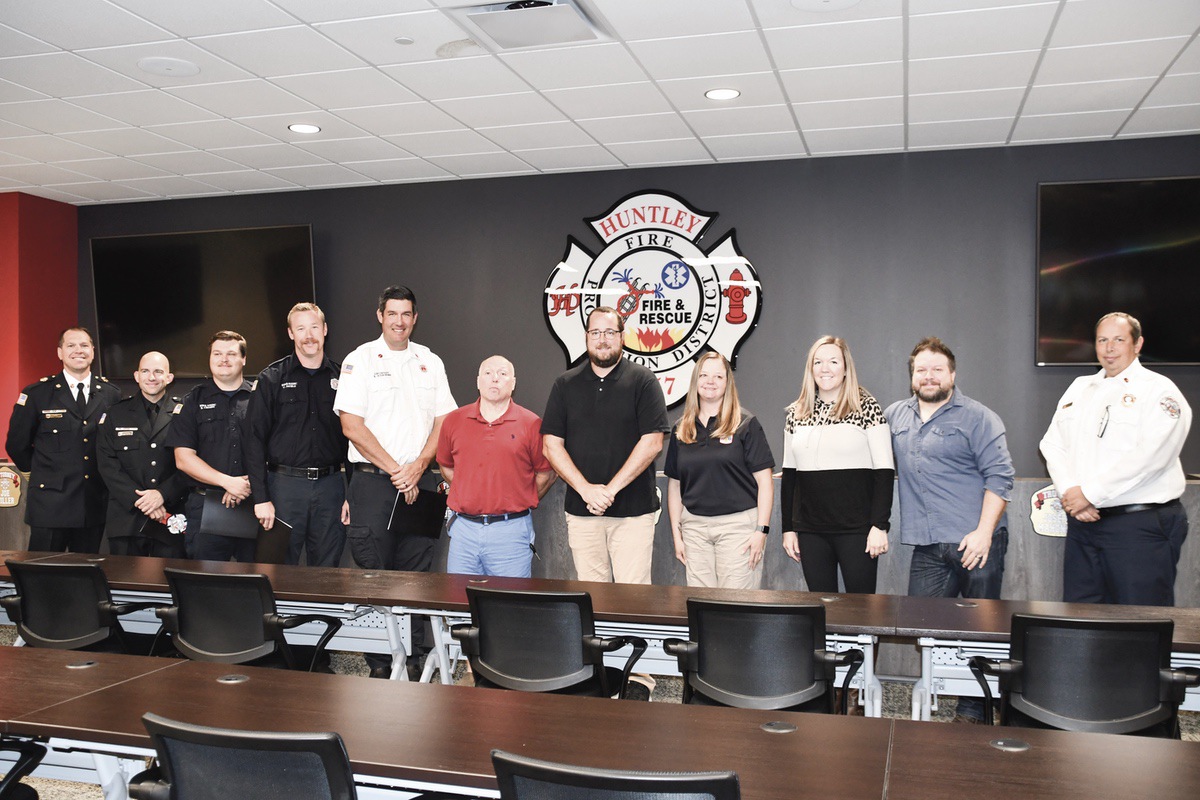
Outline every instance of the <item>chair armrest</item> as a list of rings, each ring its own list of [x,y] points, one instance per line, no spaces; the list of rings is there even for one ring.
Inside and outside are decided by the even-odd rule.
[[[663,649],[667,654],[676,656],[681,674],[695,673],[698,669],[698,643],[676,638],[668,638],[663,640]]]
[[[603,653],[614,652],[626,646],[631,646],[632,650],[623,668],[619,693],[620,700],[625,698],[626,688],[633,667],[644,653],[648,646],[646,640],[636,636],[604,637],[591,636],[584,637],[585,651],[592,655],[592,663],[603,669]]]
[[[155,608],[154,613],[162,622],[162,629],[169,633],[178,633],[179,629],[178,620],[178,606],[168,606],[166,607]]]
[[[14,594],[0,597],[0,608],[3,608],[10,620],[14,624],[20,623],[22,619],[20,611],[20,596]]]
[[[108,603],[102,604],[106,610],[119,616],[142,610],[151,609],[168,608],[172,605],[167,603],[148,601],[136,602]]]
[[[1190,667],[1183,668],[1165,669],[1160,670],[1160,676],[1163,681],[1167,683],[1182,685],[1186,687],[1191,687],[1200,686],[1200,668]]]
[[[307,671],[311,671],[321,653],[325,652],[329,642],[342,626],[342,621],[332,616],[319,614],[285,616],[273,615],[272,622],[284,630],[291,629],[307,623],[319,623],[325,625],[326,629],[316,643],[313,654],[313,660]]]
[[[985,675],[1006,676],[1019,673],[1023,666],[1022,662],[1005,659],[990,659],[983,656],[972,656],[968,662],[968,666],[975,677],[984,694],[984,713],[983,724],[994,725],[994,698]]]
[[[451,626],[450,632],[452,637],[459,642],[462,653],[467,656],[475,656],[479,655],[479,627],[469,623],[465,623]]]
[[[160,769],[156,766],[135,775],[130,779],[129,788],[129,797],[133,800],[170,800],[170,784],[162,778]]]
[[[832,666],[849,666],[843,681],[839,711],[843,716],[848,713],[849,688],[858,670],[864,661],[865,656],[861,649],[853,648],[842,651],[829,651],[824,649],[815,651],[815,658],[821,664]]]

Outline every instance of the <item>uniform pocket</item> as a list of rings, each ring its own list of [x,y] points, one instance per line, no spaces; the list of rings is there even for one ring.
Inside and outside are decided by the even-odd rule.
[[[347,527],[347,543],[350,549],[353,560],[358,567],[364,569],[386,569],[385,563],[376,540],[372,535],[369,527],[353,525]]]

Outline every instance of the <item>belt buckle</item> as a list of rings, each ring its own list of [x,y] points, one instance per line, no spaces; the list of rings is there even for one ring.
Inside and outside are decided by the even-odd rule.
[[[307,473],[305,477],[309,480],[317,481],[320,477],[319,473],[320,469],[319,467],[309,467],[304,469]]]
[[[488,526],[490,523],[494,515],[489,515],[485,514],[482,515],[481,524],[484,526]]]

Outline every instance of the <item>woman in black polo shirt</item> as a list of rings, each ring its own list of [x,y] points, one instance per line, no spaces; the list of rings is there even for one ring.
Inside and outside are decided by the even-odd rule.
[[[759,420],[741,407],[729,362],[718,352],[707,352],[698,359],[690,384],[683,413],[669,441],[665,466],[668,482],[668,508],[677,559],[686,565],[688,585],[728,588],[760,588],[763,552],[773,503],[772,456]]]

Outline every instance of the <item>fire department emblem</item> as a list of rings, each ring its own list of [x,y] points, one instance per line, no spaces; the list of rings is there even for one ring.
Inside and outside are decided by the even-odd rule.
[[[717,350],[736,365],[737,349],[756,326],[763,302],[757,272],[737,247],[733,229],[707,250],[698,243],[718,214],[694,209],[679,197],[656,190],[629,196],[598,217],[585,219],[605,245],[597,256],[570,236],[565,256],[551,273],[546,285],[544,310],[548,326],[563,349],[569,366],[586,357],[586,322],[589,313],[598,306],[612,306],[624,321],[624,350],[627,357],[657,373],[668,407],[685,399],[695,359],[705,349]]]

